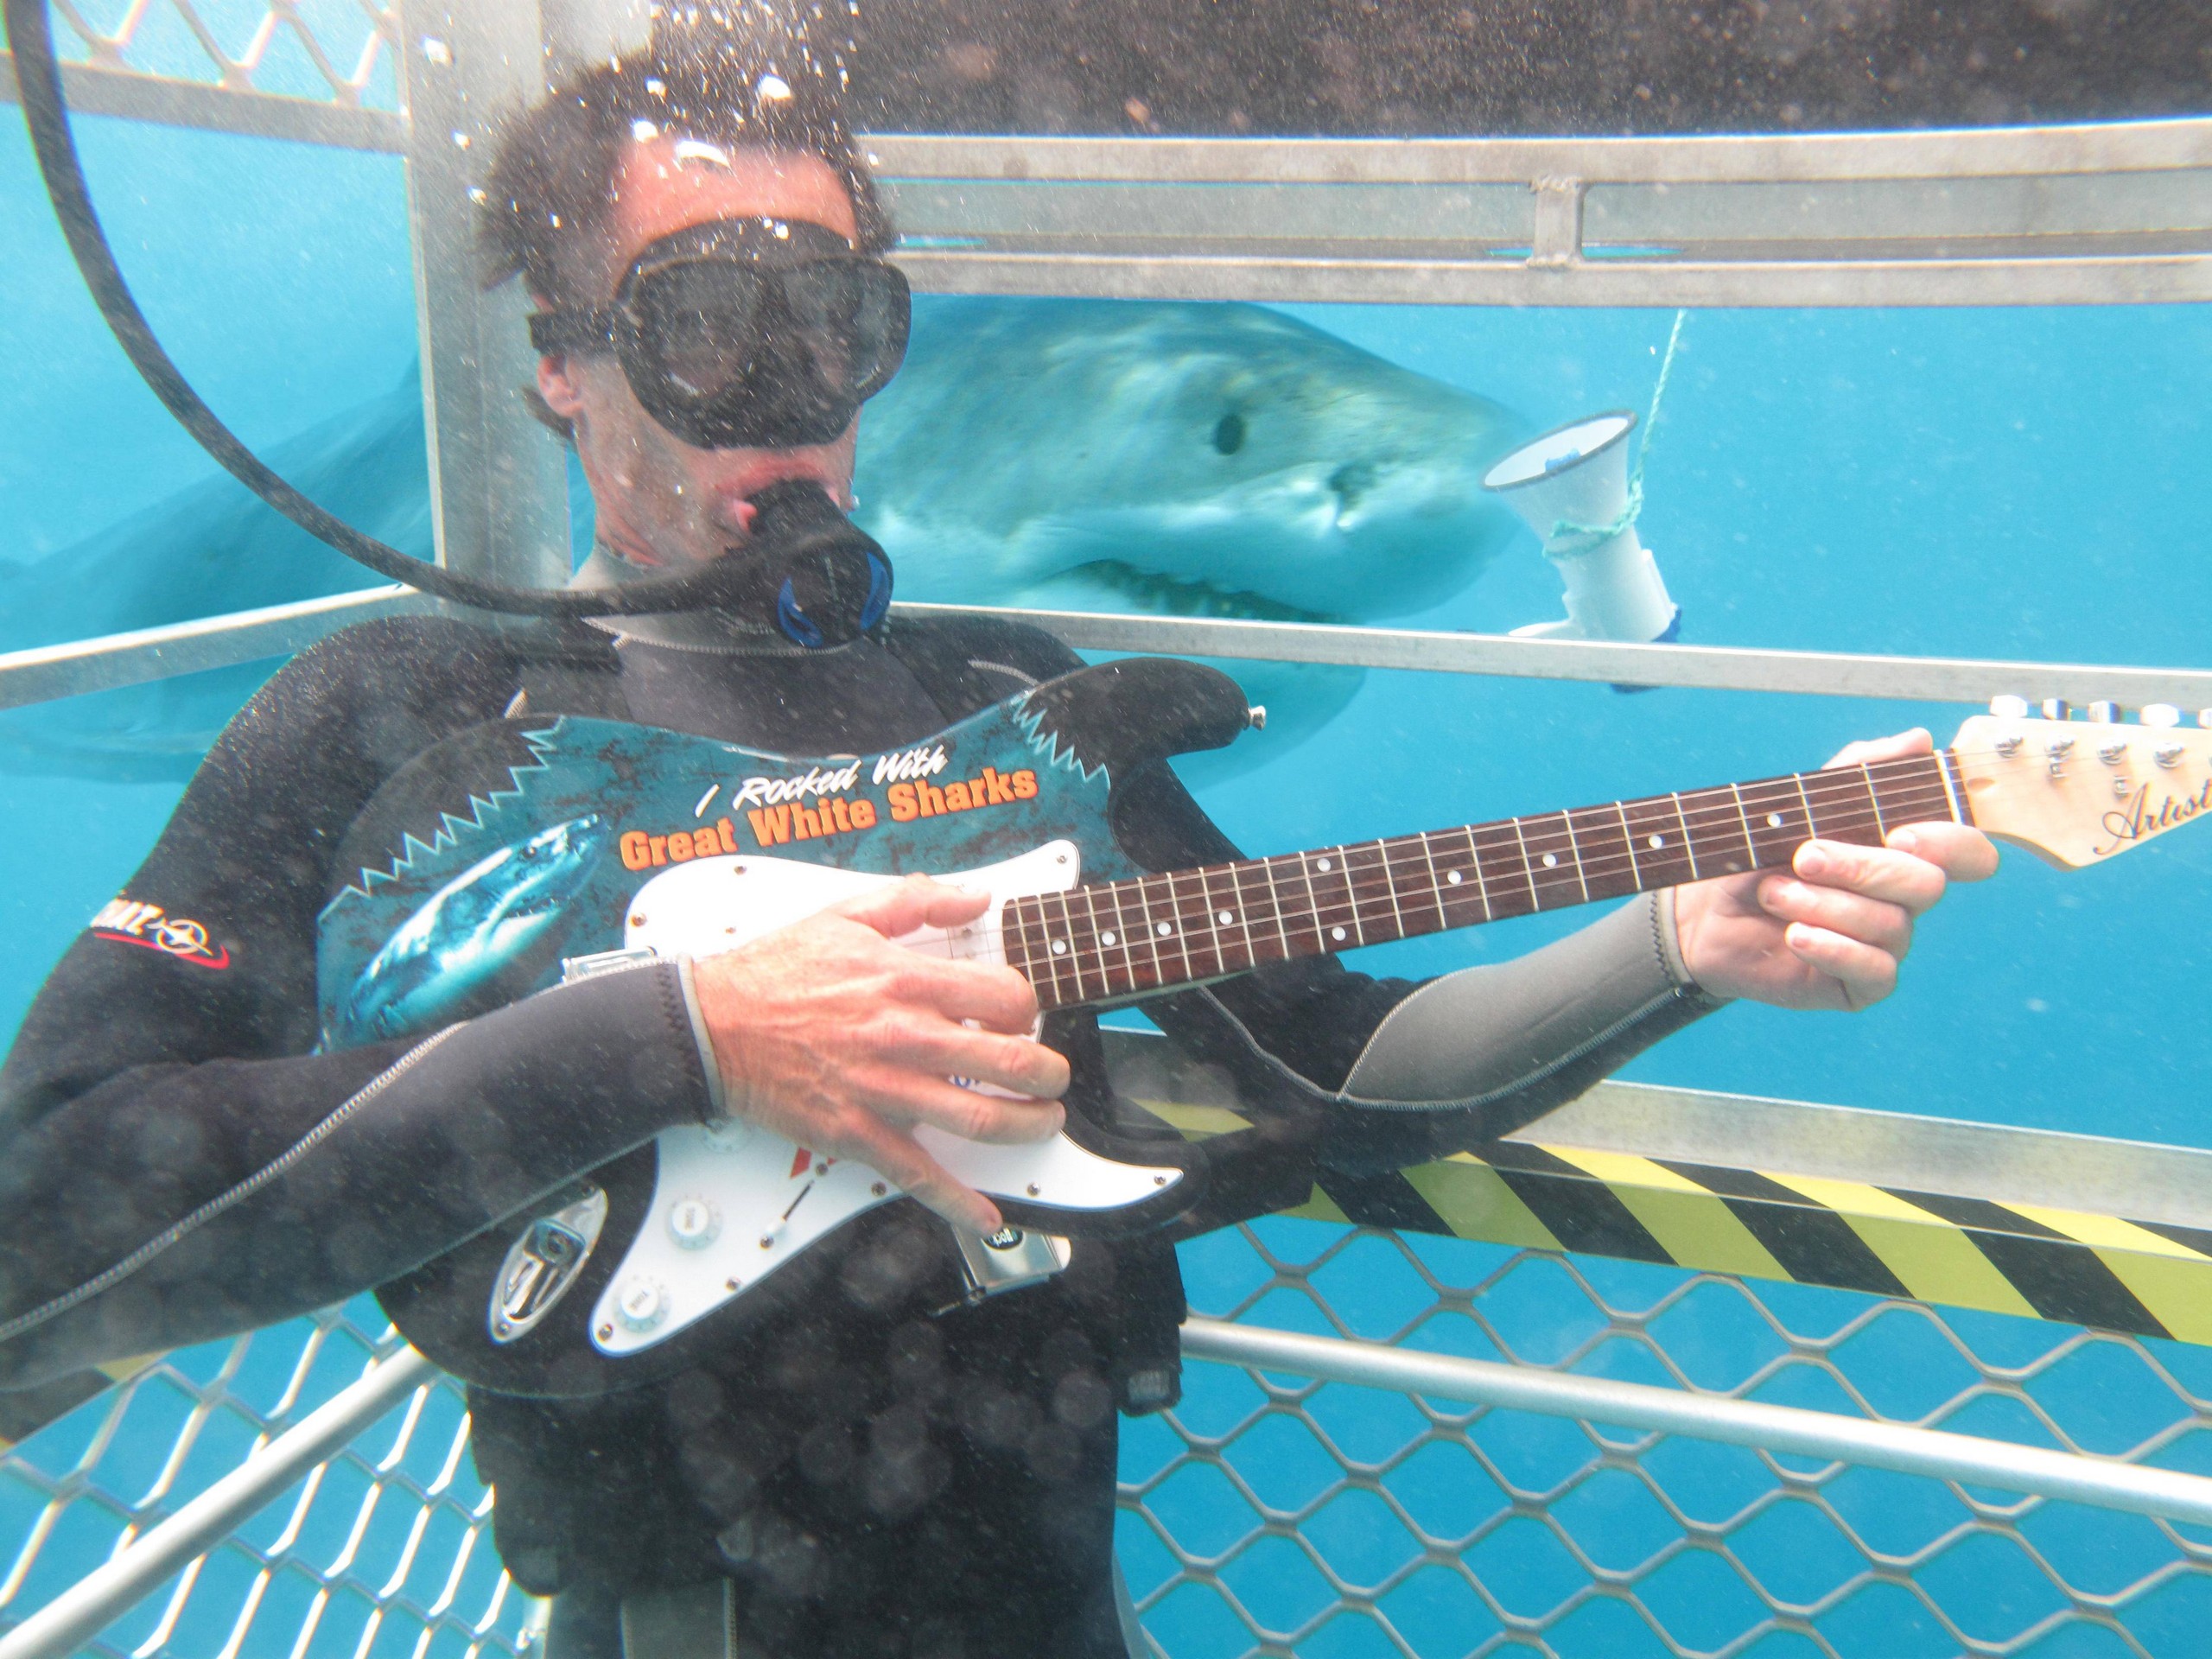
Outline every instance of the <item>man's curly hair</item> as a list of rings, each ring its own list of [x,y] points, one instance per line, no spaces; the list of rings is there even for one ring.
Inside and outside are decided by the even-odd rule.
[[[576,260],[563,251],[587,247],[601,232],[613,205],[613,182],[625,148],[644,127],[740,148],[782,149],[816,154],[836,172],[854,207],[861,250],[882,254],[896,238],[846,121],[839,86],[842,74],[823,62],[802,39],[778,30],[734,25],[725,17],[678,27],[664,17],[645,51],[593,65],[572,74],[548,98],[512,119],[500,134],[480,210],[480,229],[487,288],[519,273],[533,293],[557,305],[596,305],[600,297],[568,292]]]

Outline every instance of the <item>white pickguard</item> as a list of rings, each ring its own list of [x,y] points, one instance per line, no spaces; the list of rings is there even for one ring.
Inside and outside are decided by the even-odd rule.
[[[734,1119],[721,1127],[674,1128],[658,1136],[658,1176],[648,1216],[592,1313],[594,1345],[614,1357],[652,1347],[748,1289],[846,1220],[899,1196],[901,1191],[864,1164],[829,1161],[761,1128]],[[697,860],[652,879],[632,899],[625,945],[667,956],[702,957],[729,950],[899,879],[785,860],[740,855]],[[1090,1154],[1064,1135],[1021,1145],[986,1145],[925,1127],[915,1136],[949,1172],[981,1192],[1077,1211],[1115,1210],[1156,1195],[1183,1179],[1179,1167],[1126,1166]],[[994,900],[976,923],[951,931],[926,927],[895,941],[912,949],[1004,963],[998,917],[1007,899],[1075,887],[1081,857],[1073,842],[1056,840],[1009,861],[938,878],[950,884],[990,892]]]

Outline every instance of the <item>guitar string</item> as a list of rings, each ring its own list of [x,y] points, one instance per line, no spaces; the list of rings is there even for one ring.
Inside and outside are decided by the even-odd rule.
[[[1403,893],[1394,866],[1403,861],[1433,864],[1437,842],[1463,836],[1484,892],[1458,896],[1433,882],[1415,884],[1413,895],[1418,903],[1424,885],[1436,893],[1439,918],[1449,925],[1446,906],[1456,899],[1480,899],[1487,913],[1494,913],[1486,892],[1491,877],[1479,868],[1485,848],[1478,837],[1485,831],[1500,837],[1511,828],[1517,842],[1566,835],[1574,861],[1572,874],[1585,890],[1592,875],[1602,881],[1618,874],[1624,854],[1628,871],[1640,880],[1643,864],[1660,861],[1641,857],[1628,847],[1623,853],[1578,854],[1573,819],[1578,814],[1603,815],[1606,807],[1591,806],[1529,815],[1516,819],[1424,832],[1338,847],[1344,868],[1324,873],[1340,876],[1347,893],[1344,899],[1316,899],[1311,910],[1292,913],[1325,927],[1339,912],[1363,928],[1363,909],[1386,899],[1396,909]],[[1880,827],[1884,804],[1893,817],[1917,813],[1923,806],[1941,804],[1949,817],[1950,794],[1939,775],[1932,783],[1914,775],[1941,764],[1935,756],[1911,756],[1848,768],[1700,789],[1670,798],[1651,798],[1613,804],[1619,810],[1632,805],[1649,808],[1668,798],[1684,832],[1683,853],[1694,864],[1694,846],[1703,833],[1690,822],[1700,815],[1717,813],[1743,820],[1745,792],[1768,789],[1799,790],[1810,784],[1824,799],[1841,791],[1853,797],[1878,782],[1878,769],[1914,778],[1909,789],[1873,790],[1878,802],[1871,812],[1853,804],[1840,814],[1844,821],[1832,826],[1832,838],[1847,837],[1853,831]],[[1234,888],[1236,865],[1217,865],[1184,872],[1166,872],[1126,882],[1098,885],[1117,890],[1114,900],[1117,919],[1123,919],[1119,892],[1134,891],[1147,911],[1147,945],[1157,955],[1158,944],[1150,924],[1149,899],[1157,885],[1165,885],[1164,900],[1175,919],[1172,935],[1188,973],[1195,976],[1189,940],[1198,931],[1202,950],[1211,950],[1218,966],[1226,963],[1218,948],[1224,926],[1249,931],[1252,906],[1243,905],[1244,923],[1217,924],[1217,912],[1207,893],[1207,877],[1228,876]],[[978,960],[1000,955],[975,936],[948,936],[940,942],[948,959]],[[1084,942],[1090,950],[1120,950],[1129,961],[1129,971],[1135,972],[1135,952],[1125,922],[1115,944],[1102,944],[1095,931],[1076,928],[1074,933],[1092,932]],[[1543,908],[1534,861],[1516,858],[1520,872],[1501,878],[1530,887],[1531,903]],[[1179,874],[1192,877],[1204,903],[1202,912],[1186,911],[1173,885]],[[1310,853],[1273,855],[1245,864],[1267,864],[1318,856]],[[1759,836],[1755,830],[1741,837],[1756,858]],[[1191,914],[1202,913],[1205,925],[1195,931],[1187,923]],[[1393,914],[1401,938],[1408,936],[1402,914]],[[1786,825],[1768,827],[1777,836],[1794,835]],[[1369,860],[1364,868],[1354,868],[1355,856]],[[1723,845],[1738,837],[1722,830]],[[1036,953],[1025,948],[1024,956],[1033,961]]]
[[[1349,868],[1355,852],[1366,857],[1365,868],[1324,873],[1356,878],[1344,882],[1347,897],[1320,901],[1317,893],[1313,909],[1299,915],[1299,920],[1328,925],[1328,918],[1353,906],[1374,905],[1398,885],[1389,866],[1398,859],[1426,855],[1437,840],[1485,829],[1502,833],[1506,825],[1471,826],[1339,849]],[[1840,839],[1855,831],[1879,830],[1880,815],[1854,804],[1872,779],[1877,766],[1891,774],[1929,770],[1934,757],[1915,756],[1858,768],[1839,769],[1826,775],[1808,774],[1805,781],[1823,785],[1818,791],[1830,810],[1817,813],[1825,821],[1821,827]],[[1699,835],[1689,828],[1688,820],[1694,815],[1720,810],[1736,817],[1735,797],[1746,787],[1755,791],[1761,785],[1796,789],[1800,781],[1794,778],[1758,780],[1751,785],[1721,786],[1690,793],[1683,798],[1684,811],[1676,815],[1688,836]],[[1934,785],[1917,779],[1910,789],[1882,791],[1883,804],[1891,817],[1910,816],[1917,820],[1922,805],[1944,807],[1940,816],[1948,818],[1949,793],[1941,786],[1940,777]],[[1124,925],[1116,943],[1106,945],[1095,933],[1084,938],[1091,931],[1077,928],[1072,944],[1094,954],[1103,950],[1119,950],[1124,957],[1124,972],[1141,979],[1143,972],[1135,960],[1135,948]],[[1222,927],[1217,925],[1209,899],[1207,914],[1199,928],[1185,927],[1177,947],[1187,955],[1189,938],[1195,932],[1199,936],[1199,950],[1213,956],[1215,965],[1227,967],[1230,957],[1220,949]],[[1567,830],[1568,814],[1534,815],[1541,835],[1554,835]],[[1141,880],[1171,887],[1169,874],[1187,874],[1201,877],[1233,874],[1233,867],[1217,866],[1186,873],[1169,873]],[[1602,860],[1584,860],[1586,872],[1596,867],[1609,872],[1618,861],[1611,855]],[[1643,864],[1657,861],[1630,854],[1627,861],[1640,877]],[[1833,811],[1839,791],[1855,802],[1840,812]],[[1266,953],[1254,950],[1249,939],[1242,944],[1242,952],[1258,961]],[[1234,931],[1249,932],[1255,920],[1248,906],[1246,918]],[[1123,892],[1135,891],[1137,882],[1101,885],[1101,889],[1120,887]],[[1283,863],[1317,855],[1276,855]],[[1228,939],[1229,954],[1239,954],[1239,941]],[[1177,905],[1174,911],[1179,921],[1186,921],[1189,913]],[[1730,796],[1730,806],[1722,808],[1718,798],[1724,790]],[[1541,908],[1541,898],[1531,883],[1531,900]],[[1547,826],[1543,821],[1556,816],[1561,820],[1558,827]],[[1602,808],[1572,809],[1573,812],[1602,812]],[[1449,925],[1449,914],[1440,906],[1439,918]],[[1034,964],[1038,961],[1034,950],[1028,950],[1025,958]],[[1114,897],[1117,917],[1122,912],[1118,894]],[[1157,953],[1157,941],[1147,940],[1147,947]],[[1440,896],[1448,902],[1454,896],[1447,891]],[[1478,856],[1482,849],[1478,843],[1470,848]],[[1791,834],[1787,829],[1777,829],[1777,835]],[[1259,917],[1259,925],[1264,927],[1268,918]],[[1048,937],[1052,931],[1048,925],[1042,930]],[[1793,836],[1794,843],[1805,838]],[[1276,861],[1251,861],[1255,864]],[[1384,885],[1375,885],[1378,876]]]
[[[1297,919],[1300,931],[1332,928],[1331,918],[1344,912],[1356,924],[1387,919],[1378,913],[1370,918],[1362,908],[1403,899],[1395,867],[1406,861],[1428,861],[1439,841],[1465,836],[1484,889],[1491,880],[1479,868],[1484,848],[1477,836],[1485,830],[1500,836],[1516,822],[1509,820],[1364,842],[1338,849],[1345,868],[1321,873],[1337,877],[1346,896],[1322,900],[1313,891],[1308,861],[1323,855],[1311,852],[1160,874],[1078,891],[1109,893],[1118,920],[1123,919],[1122,894],[1135,893],[1149,912],[1149,900],[1156,895],[1176,918],[1174,950],[1184,957],[1188,977],[1208,977],[1192,958],[1193,950],[1225,971],[1281,958],[1253,933],[1274,922],[1279,933],[1286,919]],[[1661,808],[1681,826],[1686,843],[1674,855],[1676,861],[1690,856],[1695,843],[1708,843],[1715,837],[1711,816],[1717,813],[1742,824],[1744,807],[1752,804],[1762,789],[1819,798],[1820,831],[1838,839],[1870,832],[1879,835],[1885,813],[1891,817],[1951,818],[1951,792],[1945,785],[1940,757],[1918,754],[1820,772],[1755,780],[1750,784],[1712,786],[1672,797],[1615,804],[1617,807]],[[1241,896],[1243,869],[1297,866],[1314,903],[1285,918],[1277,893],[1274,916],[1261,914],[1249,903],[1239,904],[1242,917],[1230,924],[1218,924],[1209,883],[1214,878]],[[1103,982],[1114,976],[1102,951],[1118,950],[1123,957],[1121,972],[1133,988],[1144,988],[1148,974],[1124,920],[1113,944],[1106,944],[1095,924],[1095,899],[1085,903],[1094,912],[1094,927],[1084,928],[1069,912],[1068,945],[1089,956]],[[1067,958],[1052,955],[1048,945],[1056,936],[1034,894],[1027,912],[1015,911],[1018,926],[1034,931],[1047,942],[1042,951],[1025,934],[1017,949],[1027,969],[1045,969],[1058,995],[1058,963]],[[1523,832],[1532,829],[1539,839],[1565,834],[1573,846],[1574,816],[1605,813],[1605,807],[1587,807],[1532,815],[1517,822]],[[1486,917],[1495,913],[1485,892],[1462,895],[1415,880],[1416,916],[1423,919],[1421,887],[1436,894],[1436,918],[1446,927],[1454,925],[1448,906],[1455,899],[1475,899],[1483,903]],[[1623,864],[1621,855],[1605,854],[1580,859],[1582,878],[1596,874],[1602,881]],[[1174,885],[1178,877],[1188,877],[1206,906],[1196,927]],[[1148,930],[1144,943],[1159,976],[1154,983],[1188,982],[1186,976],[1171,973],[1160,956],[1160,942]],[[1644,866],[1669,861],[1638,855],[1624,847],[1626,866],[1640,880]],[[1529,869],[1511,878],[1516,887],[1526,883],[1536,908],[1546,907]],[[1805,838],[1785,826],[1770,831],[1799,845]],[[1759,835],[1742,838],[1756,858]],[[1740,839],[1737,834],[1720,832],[1721,845]],[[1409,936],[1400,915],[1398,938]],[[1327,946],[1317,931],[1315,944],[1325,951]]]

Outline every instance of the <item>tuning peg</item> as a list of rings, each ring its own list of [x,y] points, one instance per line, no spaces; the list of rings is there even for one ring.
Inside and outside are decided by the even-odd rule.
[[[2185,746],[2178,741],[2169,740],[2157,744],[2152,752],[2157,764],[2162,767],[2170,769],[2179,765],[2186,752]]]
[[[2197,726],[2203,728],[2212,728],[2212,707],[2198,710],[2196,716]]]
[[[1252,705],[1248,709],[1248,721],[1249,728],[1255,730],[1264,730],[1268,721],[1268,710],[1264,705]]]
[[[2070,719],[2072,706],[2067,699],[2059,696],[2044,699],[2041,704],[2041,713],[2044,719],[2055,721],[2063,721]]]
[[[2158,702],[2146,705],[2140,710],[2139,720],[2144,726],[2154,728],[2173,728],[2180,725],[2182,718],[2181,711],[2174,704]]]
[[[2031,707],[2024,697],[2008,694],[1993,697],[1988,707],[1991,715],[2002,719],[2023,719],[2028,717]]]
[[[2113,738],[2099,744],[2096,752],[2100,760],[2108,766],[2117,766],[2126,756],[2128,746],[2124,739]]]
[[[2110,724],[2119,722],[2121,717],[2120,705],[2114,700],[2096,700],[2087,705],[2088,718],[2091,722]]]

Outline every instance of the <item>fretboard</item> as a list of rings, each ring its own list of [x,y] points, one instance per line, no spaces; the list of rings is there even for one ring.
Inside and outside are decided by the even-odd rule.
[[[1953,757],[1945,753],[1820,771],[1092,885],[1010,901],[1002,921],[1007,962],[1032,981],[1043,1009],[1115,1001],[1243,972],[1256,966],[1605,900],[1717,876],[1784,867],[1809,838],[1880,846],[1888,830],[1910,822],[1972,821]]]

